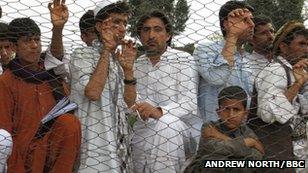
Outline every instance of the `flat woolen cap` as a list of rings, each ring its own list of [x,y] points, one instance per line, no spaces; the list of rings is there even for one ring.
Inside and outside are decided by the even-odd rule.
[[[131,12],[130,6],[129,5],[126,0],[106,0],[108,1],[103,1],[103,3],[98,4],[94,11],[95,22],[101,21],[106,19],[112,13],[125,14],[129,15]]]
[[[94,10],[94,17],[97,15],[99,11],[100,11],[106,7],[112,4],[118,3],[119,2],[123,2],[120,0],[104,0],[98,4],[97,5]]]
[[[273,46],[273,54],[277,55],[279,52],[279,44],[284,40],[287,35],[295,29],[298,28],[305,28],[304,24],[298,21],[293,20],[284,24],[277,32],[274,39]]]

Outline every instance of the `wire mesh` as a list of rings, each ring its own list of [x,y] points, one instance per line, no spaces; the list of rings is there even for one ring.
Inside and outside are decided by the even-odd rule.
[[[221,54],[227,42],[221,32],[219,9],[228,1],[224,0],[170,0],[166,1],[136,0],[128,0],[132,10],[126,28],[125,39],[135,40],[138,51],[134,66],[134,77],[137,81],[125,80],[127,75],[122,63],[118,61],[116,54],[101,58],[104,51],[102,42],[98,40],[90,41],[91,46],[87,46],[86,39],[95,38],[94,27],[80,31],[80,19],[89,10],[94,10],[94,15],[98,15],[96,9],[101,3],[116,2],[115,0],[95,0],[83,1],[79,0],[53,1],[60,3],[64,3],[68,10],[69,16],[62,33],[64,51],[61,62],[54,57],[52,42],[52,33],[56,31],[52,24],[47,0],[0,0],[2,11],[1,23],[9,23],[15,18],[29,17],[34,20],[41,30],[42,54],[40,64],[47,70],[42,72],[42,76],[47,73],[52,77],[41,77],[34,71],[27,71],[30,67],[6,65],[2,57],[12,52],[8,57],[11,63],[15,57],[22,57],[18,43],[15,45],[0,38],[1,63],[0,92],[0,118],[0,128],[8,131],[0,131],[0,163],[0,171],[7,172],[163,172],[194,172],[211,171],[252,172],[257,170],[251,169],[204,169],[204,160],[253,160],[270,159],[290,160],[294,159],[307,160],[307,134],[308,92],[307,77],[290,99],[287,90],[299,80],[292,71],[292,64],[280,56],[270,63],[262,53],[270,56],[267,49],[271,49],[274,36],[266,45],[255,37],[244,40],[243,49],[234,53],[234,66]],[[173,25],[173,31],[169,33],[173,40],[156,63],[147,56],[150,42],[144,41],[137,29],[137,22],[143,15],[155,9],[161,9]],[[297,19],[307,25],[307,2],[302,0],[292,1],[247,1],[255,10],[254,15],[264,14],[272,18],[272,31],[261,27],[254,30],[255,34],[271,36],[287,21]],[[95,74],[103,72],[98,70],[99,66],[106,71],[105,80],[95,80],[96,84],[105,81],[97,99],[88,95],[89,84]],[[247,92],[247,98],[238,98],[238,92],[226,95],[227,99],[219,98],[220,90],[230,86],[239,86]],[[135,105],[141,105],[136,111],[128,106],[126,95],[127,84],[136,87]],[[57,93],[67,96],[78,105],[74,112],[71,104],[61,104],[58,111],[50,112],[63,96],[58,98]],[[46,115],[60,116],[44,125],[40,119]],[[163,116],[158,118],[151,114],[145,113],[145,107],[150,107],[152,111],[161,112]],[[234,110],[238,111],[233,118],[223,116]],[[304,54],[302,59],[307,60],[307,48],[298,50]],[[231,132],[229,125],[237,122],[241,123]],[[253,116],[243,113],[256,108]],[[290,169],[265,170],[260,171],[294,171]],[[26,40],[31,43],[36,40],[30,35]],[[259,104],[250,106],[255,96]],[[305,40],[304,47],[308,44],[306,30]],[[303,72],[302,76],[307,76],[307,67]],[[154,39],[154,47],[160,42]],[[278,8],[277,13],[269,7]],[[297,170],[305,173],[307,168]],[[125,48],[121,47],[116,50],[120,52]],[[63,85],[69,86],[69,93]],[[144,116],[149,116],[149,120],[144,120]],[[238,100],[230,103],[225,100]],[[22,75],[25,71],[31,75]],[[233,108],[234,104],[241,108]]]

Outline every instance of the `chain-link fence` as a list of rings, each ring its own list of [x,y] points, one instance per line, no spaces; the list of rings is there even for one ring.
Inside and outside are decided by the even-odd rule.
[[[0,84],[0,128],[7,131],[1,131],[1,170],[11,172],[184,172],[260,172],[291,172],[296,169],[236,169],[222,168],[216,169],[204,168],[205,160],[307,160],[308,154],[306,128],[308,108],[307,61],[307,30],[303,29],[307,24],[307,2],[302,0],[292,1],[248,1],[254,10],[247,6],[228,5],[219,13],[226,0],[163,0],[128,0],[132,13],[127,16],[113,16],[111,31],[105,28],[103,8],[118,1],[114,0],[68,0],[64,1],[54,0],[48,10],[49,0],[14,0],[0,1],[2,12],[1,22],[9,24],[8,28],[0,24],[1,71]],[[101,43],[113,32],[117,32],[117,38],[131,39],[135,42],[117,42],[123,44],[112,51],[106,49],[108,42]],[[28,47],[37,51],[39,46],[35,25],[29,21],[11,21],[29,16],[41,29],[42,54],[33,51],[27,54]],[[285,22],[296,19],[304,24],[294,23],[285,26],[274,38],[274,34]],[[143,16],[156,9],[163,11],[173,29],[168,30],[169,24],[160,13],[156,12],[147,17]],[[291,42],[297,35],[302,48],[291,47],[286,38]],[[236,41],[229,38],[234,30],[242,23],[241,34],[236,35]],[[124,6],[116,6],[116,13],[127,14]],[[40,57],[40,61],[36,63],[22,57]],[[242,10],[230,16],[231,9],[245,8],[249,11]],[[278,46],[282,41],[288,49]],[[294,38],[289,35],[296,29]],[[222,26],[227,36],[221,34]],[[50,119],[41,120],[48,114]],[[171,38],[171,44],[164,50]],[[305,172],[307,168],[296,170]],[[131,57],[139,56],[135,61]],[[69,16],[66,20],[66,9]],[[53,9],[55,16],[51,17]],[[14,42],[14,36],[19,38]],[[273,53],[275,48],[280,50]],[[268,21],[266,16],[273,20]],[[31,65],[37,63],[37,67]]]

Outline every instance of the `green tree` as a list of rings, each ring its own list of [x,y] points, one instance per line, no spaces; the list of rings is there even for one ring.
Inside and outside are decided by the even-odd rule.
[[[267,16],[271,18],[275,27],[278,29],[279,28],[285,23],[290,20],[297,20],[303,22],[307,16],[305,18],[302,14],[305,0],[246,0],[252,7],[254,7],[255,11],[254,15],[257,15],[262,14]]]
[[[136,36],[136,24],[139,18],[143,15],[151,11],[156,10],[160,10],[166,14],[172,23],[173,25],[174,30],[173,35],[177,35],[182,32],[183,32],[186,26],[186,21],[188,20],[189,16],[189,7],[187,3],[187,0],[130,0],[128,1],[132,7],[133,13],[130,19],[129,24],[130,25],[129,32],[130,30],[132,36]]]

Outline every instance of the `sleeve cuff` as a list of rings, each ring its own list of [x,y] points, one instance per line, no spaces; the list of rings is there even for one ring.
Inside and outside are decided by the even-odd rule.
[[[273,113],[275,120],[282,124],[286,123],[288,120],[298,113],[299,109],[299,103],[296,102],[296,98],[295,97],[291,104],[283,94],[277,94],[273,100],[269,103],[270,110],[272,110],[269,112]]]
[[[216,67],[224,65],[227,65],[228,67],[228,63],[226,59],[220,54],[216,57],[215,58],[211,64],[212,66],[216,66]]]
[[[45,69],[48,70],[53,69],[55,73],[55,74],[60,75],[64,75],[64,76],[68,75],[69,71],[68,67],[69,59],[67,55],[64,55],[62,61],[53,56],[50,51],[50,50],[49,46],[48,49],[46,51],[46,56],[44,62]]]

